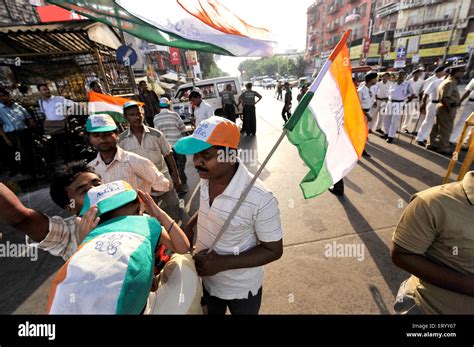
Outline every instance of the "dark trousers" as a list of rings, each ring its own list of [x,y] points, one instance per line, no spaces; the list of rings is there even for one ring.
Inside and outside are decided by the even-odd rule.
[[[7,136],[14,145],[6,147],[7,151],[7,163],[10,173],[11,178],[18,173],[35,175],[34,174],[33,140],[30,130],[27,129],[23,130],[6,133]]]
[[[185,168],[187,159],[186,160],[186,155],[179,154],[174,151],[173,150],[173,154],[178,170],[179,174],[182,184],[187,184],[187,177],[185,172]]]
[[[236,114],[235,110],[234,105],[229,104],[225,104],[224,107],[224,117],[229,120],[230,120],[235,123],[236,119]]]
[[[225,315],[227,309],[228,307],[232,315],[257,315],[259,311],[261,305],[262,293],[262,286],[254,297],[250,291],[247,299],[240,299],[226,300],[210,295],[203,285],[203,304],[207,306],[209,316],[210,315]]]
[[[248,134],[246,135],[255,134],[256,134],[256,110],[254,105],[245,105],[243,109],[243,126],[242,130]]]
[[[291,116],[291,105],[285,105],[282,110],[282,117],[285,123],[286,123]]]

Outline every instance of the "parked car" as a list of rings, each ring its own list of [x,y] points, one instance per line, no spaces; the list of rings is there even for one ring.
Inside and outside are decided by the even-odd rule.
[[[186,84],[179,86],[175,95],[172,101],[173,105],[173,110],[179,114],[185,123],[191,123],[193,112],[189,99],[189,94],[194,90],[199,91],[202,95],[202,99],[212,106],[215,115],[220,116],[223,114],[221,94],[229,83],[232,87],[232,90],[236,103],[239,103],[238,98],[242,92],[241,83],[238,77],[221,77],[206,80],[202,80],[193,84]],[[242,114],[243,106],[241,105],[236,111],[237,116],[238,115]]]
[[[273,79],[266,79],[262,80],[262,85],[264,89],[274,89],[276,86],[276,81]]]

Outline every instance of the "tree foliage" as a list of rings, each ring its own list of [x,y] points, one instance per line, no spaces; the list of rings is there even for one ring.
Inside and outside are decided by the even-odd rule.
[[[278,74],[281,76],[289,75],[300,76],[304,76],[306,67],[306,63],[303,56],[299,56],[295,59],[279,56],[275,56],[270,58],[248,59],[240,63],[238,70],[244,74],[244,79],[249,79],[258,76],[266,76],[264,75],[273,76]]]
[[[217,65],[214,59],[214,55],[210,53],[198,52],[197,51],[198,56],[198,60],[200,64],[203,77],[203,79],[228,76],[229,74],[221,70]]]

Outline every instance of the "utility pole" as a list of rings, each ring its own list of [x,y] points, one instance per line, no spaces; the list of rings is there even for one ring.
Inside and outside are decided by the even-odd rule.
[[[461,3],[458,8],[457,13],[454,20],[453,21],[453,27],[451,31],[449,40],[446,47],[441,63],[442,66],[445,62],[449,51],[449,46],[450,48],[453,39],[454,33],[457,27],[462,6],[462,3]]]

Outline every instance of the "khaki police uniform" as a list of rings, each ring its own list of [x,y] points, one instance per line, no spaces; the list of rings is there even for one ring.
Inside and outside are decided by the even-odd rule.
[[[430,135],[430,145],[433,147],[438,148],[442,151],[449,151],[450,147],[449,141],[451,133],[452,132],[457,109],[459,107],[460,97],[457,80],[450,76],[441,83],[438,89],[438,100],[439,102],[436,109],[436,121]]]

